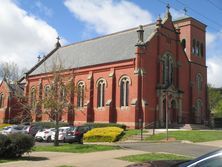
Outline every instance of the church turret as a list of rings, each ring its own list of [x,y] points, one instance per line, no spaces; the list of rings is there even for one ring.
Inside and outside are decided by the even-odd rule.
[[[181,44],[188,58],[191,62],[194,62],[203,65],[205,65],[206,61],[205,48],[205,33],[206,25],[197,20],[193,18],[188,16],[184,16],[184,17],[174,21],[174,25],[180,29],[180,38]]]

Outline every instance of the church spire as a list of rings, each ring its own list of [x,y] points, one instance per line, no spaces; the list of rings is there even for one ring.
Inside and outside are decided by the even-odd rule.
[[[165,18],[172,19],[172,17],[170,11],[170,5],[168,4],[167,3],[166,10]]]

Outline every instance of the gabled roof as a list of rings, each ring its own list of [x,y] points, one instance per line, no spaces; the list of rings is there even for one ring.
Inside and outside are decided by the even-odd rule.
[[[33,69],[28,72],[29,75],[35,75],[43,73],[50,72],[49,69],[52,69],[53,63],[60,61],[64,69],[70,69],[84,67],[94,65],[102,64],[111,62],[115,62],[135,58],[135,45],[138,41],[137,32],[136,33],[137,28],[133,28],[131,29],[119,32],[104,36],[89,40],[72,44],[65,46],[59,48],[55,51],[49,56],[46,56],[46,59],[38,64]],[[149,37],[154,31],[156,27],[155,24],[150,24],[148,25],[144,25],[144,36],[145,42]]]

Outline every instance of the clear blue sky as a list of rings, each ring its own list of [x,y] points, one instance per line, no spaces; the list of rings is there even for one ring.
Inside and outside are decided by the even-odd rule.
[[[220,64],[222,60],[222,0],[63,0],[5,0],[0,2],[0,57],[3,62],[6,61],[16,62],[21,67],[31,68],[37,61],[37,56],[47,54],[54,46],[58,34],[62,39],[62,44],[68,44],[92,38],[133,27],[143,24],[154,22],[158,15],[164,16],[167,2],[171,7],[170,11],[174,19],[184,15],[183,9],[187,8],[187,15],[193,17],[207,25],[206,39],[207,49],[208,82],[218,87],[222,87],[222,76],[221,78],[222,67]]]

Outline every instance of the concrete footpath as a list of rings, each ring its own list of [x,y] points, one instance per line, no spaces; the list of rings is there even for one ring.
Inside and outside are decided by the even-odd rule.
[[[106,151],[90,153],[81,153],[83,154],[75,153],[69,153],[47,152],[34,152],[30,154],[30,160],[11,162],[0,164],[0,167],[52,167],[58,167],[64,165],[75,167],[124,167],[131,164],[135,164],[134,163],[115,159],[116,158],[129,155],[133,155],[147,153],[143,151],[133,150],[128,149],[126,150],[118,150]]]

